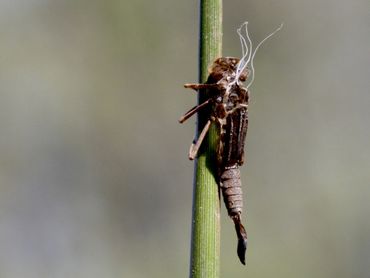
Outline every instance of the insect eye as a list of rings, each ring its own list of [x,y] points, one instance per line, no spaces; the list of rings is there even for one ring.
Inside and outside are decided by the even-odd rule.
[[[239,80],[243,82],[246,81],[246,75],[241,75],[239,79]]]

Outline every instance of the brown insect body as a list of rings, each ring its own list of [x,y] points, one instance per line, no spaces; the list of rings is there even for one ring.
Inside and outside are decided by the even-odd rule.
[[[254,69],[253,62],[256,52],[263,43],[282,28],[283,23],[273,32],[266,37],[253,49],[247,26],[249,22],[244,22],[237,31],[239,36],[242,48],[242,58],[224,57],[219,58],[214,61],[209,70],[209,75],[206,84],[185,84],[185,88],[191,88],[198,91],[204,97],[205,101],[189,110],[184,116],[180,118],[179,122],[182,123],[200,110],[204,110],[210,115],[197,139],[197,141],[191,145],[189,153],[189,158],[194,159],[207,133],[212,121],[216,124],[218,128],[217,161],[218,181],[228,213],[234,222],[236,231],[238,238],[238,244],[237,251],[240,261],[245,265],[245,254],[247,247],[247,234],[241,222],[241,216],[243,204],[241,183],[239,166],[243,164],[244,158],[244,147],[248,125],[248,111],[249,93],[248,89],[254,79]],[[241,83],[250,79],[246,87]],[[247,68],[250,68],[250,78],[248,72]]]
[[[248,122],[248,106],[249,94],[247,89],[240,84],[247,79],[246,71],[237,76],[236,71],[239,59],[231,57],[223,57],[215,60],[209,71],[209,76],[205,84],[186,84],[185,87],[195,89],[209,97],[205,102],[193,108],[180,119],[181,123],[201,109],[208,107],[210,112],[209,119],[198,138],[197,142],[191,146],[189,153],[189,158],[194,159],[199,148],[209,128],[211,121],[217,125],[218,129],[217,159],[218,181],[228,213],[234,222],[236,231],[238,238],[238,244],[237,251],[240,261],[245,265],[245,254],[247,246],[247,234],[241,222],[241,216],[243,204],[243,200],[239,166],[243,164],[244,152],[244,144],[247,132]]]

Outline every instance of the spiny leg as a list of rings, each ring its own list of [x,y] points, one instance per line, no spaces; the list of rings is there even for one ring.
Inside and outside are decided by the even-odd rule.
[[[179,120],[180,123],[182,123],[184,122],[193,115],[201,109],[208,105],[211,100],[211,99],[206,100],[206,101],[199,105],[195,106],[183,115]]]
[[[211,120],[208,120],[206,124],[198,138],[197,142],[195,144],[193,143],[190,147],[189,154],[189,158],[190,160],[194,160],[197,154],[201,144],[205,137],[209,129],[211,124]]]

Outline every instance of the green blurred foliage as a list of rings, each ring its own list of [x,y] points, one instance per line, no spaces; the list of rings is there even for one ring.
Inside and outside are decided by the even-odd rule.
[[[196,102],[195,95],[181,88],[183,83],[197,81],[198,1],[139,1],[2,0],[0,7],[0,277],[184,277],[188,275],[193,164],[185,159],[194,131],[194,120],[182,126],[177,123],[178,117]],[[246,201],[246,220],[249,237],[248,265],[245,269],[238,263],[233,227],[222,206],[222,277],[367,277],[370,270],[370,222],[368,218],[370,190],[370,129],[368,125],[370,114],[370,61],[368,27],[370,23],[370,3],[366,1],[239,1],[224,2],[224,55],[240,56],[241,50],[235,29],[244,21],[249,20],[252,38],[255,43],[284,21],[284,29],[261,48],[255,60],[256,80],[252,87],[252,102],[250,106],[250,127],[247,140],[247,165],[242,170]]]

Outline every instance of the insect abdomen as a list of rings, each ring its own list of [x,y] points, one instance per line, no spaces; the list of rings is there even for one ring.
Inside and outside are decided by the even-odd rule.
[[[243,206],[242,197],[242,192],[240,175],[240,171],[237,165],[232,168],[228,168],[223,171],[220,177],[220,185],[222,192],[224,201],[229,215],[232,219],[234,223],[238,239],[237,251],[240,261],[245,265],[245,254],[247,247],[247,234],[245,229],[241,222],[241,215]]]
[[[240,171],[237,165],[235,168],[225,169],[221,175],[220,180],[221,184],[221,188],[225,205],[228,211],[229,216],[233,216],[237,214],[242,214],[243,202],[242,188],[241,186]]]

